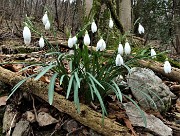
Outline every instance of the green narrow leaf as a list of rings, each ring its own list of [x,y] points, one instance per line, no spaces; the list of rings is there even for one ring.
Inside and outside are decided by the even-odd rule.
[[[117,84],[113,81],[112,81],[118,93],[118,96],[117,96],[119,99],[122,104],[122,94]]]
[[[74,80],[73,84],[74,82],[74,102],[77,108],[78,113],[80,113],[80,106],[78,94],[78,85],[76,81]]]
[[[62,75],[60,79],[60,85],[61,85],[65,76],[66,75]]]
[[[58,73],[57,73],[53,74],[53,75],[50,81],[49,85],[48,94],[49,103],[51,106],[53,102],[54,92],[54,87],[56,78],[58,75]]]
[[[87,73],[99,86],[105,90],[105,88],[99,83],[100,82],[96,80],[93,76],[93,75],[88,72]]]
[[[67,92],[66,99],[70,98],[69,97],[70,92],[73,80],[74,76],[75,75],[72,75],[69,81]]]
[[[90,88],[91,93],[91,97],[93,101],[94,99],[94,95],[93,90],[91,84],[88,83]]]
[[[47,56],[55,54],[62,54],[59,52],[48,52],[50,53],[46,53],[45,56]]]
[[[29,68],[35,66],[41,66],[43,64],[33,64],[35,65],[31,65],[23,68],[18,72],[21,72],[28,69]]]
[[[80,87],[80,82],[77,72],[76,71],[74,72],[75,78],[76,79],[79,89]]]
[[[137,104],[136,102],[126,95],[123,95],[128,99],[136,106],[140,113],[143,119],[143,121],[145,125],[146,128],[147,126],[147,121],[144,113],[141,109]]]
[[[35,80],[35,81],[40,79],[45,73],[55,66],[57,65],[51,65],[49,66],[44,67],[44,69],[36,76],[34,80]]]
[[[18,88],[26,81],[30,78],[31,78],[37,74],[34,74],[22,80],[15,85],[11,91],[12,91],[8,97],[7,100],[11,97]]]

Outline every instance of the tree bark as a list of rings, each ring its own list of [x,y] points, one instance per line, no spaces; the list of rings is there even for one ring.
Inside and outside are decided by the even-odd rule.
[[[83,124],[83,125],[87,126],[96,131],[107,136],[130,136],[129,130],[125,127],[118,123],[106,117],[104,119],[104,126],[102,123],[102,114],[99,113],[93,110],[87,106],[83,104],[80,105],[80,114],[78,114],[76,109],[74,103],[66,99],[65,98],[65,97],[55,92],[54,95],[54,97],[53,106],[59,110],[60,111],[66,113],[76,120]],[[47,102],[48,102],[48,89],[47,84],[44,83],[40,81],[34,81],[33,79],[29,79],[31,80],[28,80],[24,83],[20,87],[22,91],[25,91],[30,90],[32,94],[33,94],[41,98]],[[15,73],[1,67],[0,68],[0,81],[4,82],[13,86],[23,79],[24,79],[24,77],[19,75],[19,73]]]
[[[171,73],[167,74],[165,73],[163,68],[163,64],[156,61],[139,60],[139,62],[138,60],[139,64],[152,70],[158,73],[159,73],[173,81],[179,82],[180,84],[180,69],[172,67],[172,69]]]

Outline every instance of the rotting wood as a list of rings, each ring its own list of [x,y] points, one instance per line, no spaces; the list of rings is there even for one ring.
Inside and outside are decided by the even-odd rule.
[[[168,78],[173,81],[179,82],[180,84],[180,69],[172,67],[172,69],[171,73],[167,74],[164,72],[163,64],[156,61],[151,60],[153,61],[143,60],[139,60],[138,62],[139,64],[152,70],[155,72],[159,73],[164,76]]]
[[[76,120],[83,124],[83,125],[87,126],[96,131],[104,135],[109,136],[130,136],[129,130],[127,127],[123,126],[117,122],[110,119],[106,117],[104,119],[104,125],[102,125],[102,114],[99,113],[93,110],[87,106],[83,104],[81,104],[80,109],[80,114],[78,114],[76,109],[74,103],[66,99],[65,98],[64,96],[60,95],[55,92],[54,97],[53,106],[59,110],[60,111],[66,113]],[[33,79],[29,79],[31,80],[28,80],[20,86],[21,90],[24,91],[28,91],[37,96],[48,102],[48,85],[40,81],[34,81]],[[15,73],[4,68],[0,67],[0,81],[9,84],[13,86],[23,79],[24,79],[24,77],[19,75],[19,73]]]

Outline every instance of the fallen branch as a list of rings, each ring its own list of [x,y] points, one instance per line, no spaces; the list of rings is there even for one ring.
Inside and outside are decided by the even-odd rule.
[[[93,110],[87,106],[83,104],[81,104],[80,109],[80,114],[78,114],[73,102],[69,101],[70,100],[65,99],[65,97],[55,92],[54,97],[53,106],[56,108],[60,111],[66,113],[76,120],[83,124],[83,125],[87,126],[96,131],[107,136],[129,136],[130,134],[128,129],[120,124],[106,117],[104,119],[104,125],[102,125],[102,114],[99,113]],[[21,87],[20,87],[22,91],[27,91],[27,90],[31,91],[31,93],[41,98],[47,102],[48,102],[48,93],[47,84],[44,83],[40,81],[34,81],[33,79],[29,79],[31,80],[27,80],[23,85],[22,83]],[[18,73],[15,73],[4,68],[0,67],[0,81],[9,84],[13,86],[23,79],[25,78],[23,76],[19,76]]]
[[[155,72],[159,73],[164,76],[168,78],[173,81],[179,82],[180,84],[180,69],[172,67],[172,72],[168,74],[165,73],[163,68],[163,64],[156,61],[151,61],[145,60],[147,61],[143,60],[139,60],[139,62],[138,60],[139,64],[152,70]]]

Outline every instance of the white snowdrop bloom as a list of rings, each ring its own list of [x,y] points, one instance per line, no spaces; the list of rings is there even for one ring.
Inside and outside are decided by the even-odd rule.
[[[68,47],[71,48],[73,47],[74,43],[73,38],[69,37],[68,42]]]
[[[46,24],[49,19],[48,20],[47,10],[43,16],[42,21],[45,26]]]
[[[113,22],[112,18],[110,18],[109,23],[109,28],[111,28],[112,30],[113,26]]]
[[[45,30],[49,30],[50,28],[50,23],[48,19],[45,25]]]
[[[45,45],[43,36],[41,36],[41,38],[39,40],[39,44],[40,48],[43,48],[44,46]]]
[[[124,64],[124,62],[122,56],[119,54],[118,54],[115,61],[116,61],[116,66],[120,66]]]
[[[73,44],[74,46],[77,42],[77,37],[75,35],[72,39],[73,40]]]
[[[138,30],[139,34],[143,34],[144,32],[144,28],[139,22],[139,25]]]
[[[123,45],[120,43],[119,42],[118,53],[121,55],[123,55]]]
[[[86,46],[90,45],[90,38],[88,32],[88,31],[85,32],[84,41],[84,45],[86,45]]]
[[[100,51],[98,50],[102,51],[106,49],[106,44],[104,40],[103,39],[102,37],[97,43],[96,51]]]
[[[91,25],[91,29],[92,33],[95,33],[97,30],[97,26],[94,20],[93,21]]]
[[[166,74],[171,73],[171,66],[168,60],[167,59],[164,63],[164,71]]]
[[[152,47],[151,50],[151,56],[153,59],[156,58],[156,53],[154,49]]]
[[[26,25],[23,30],[23,34],[24,42],[26,45],[29,45],[31,41],[31,31],[30,30]]]
[[[124,49],[125,54],[127,55],[131,53],[131,48],[129,43],[127,42],[129,41],[126,41]]]

